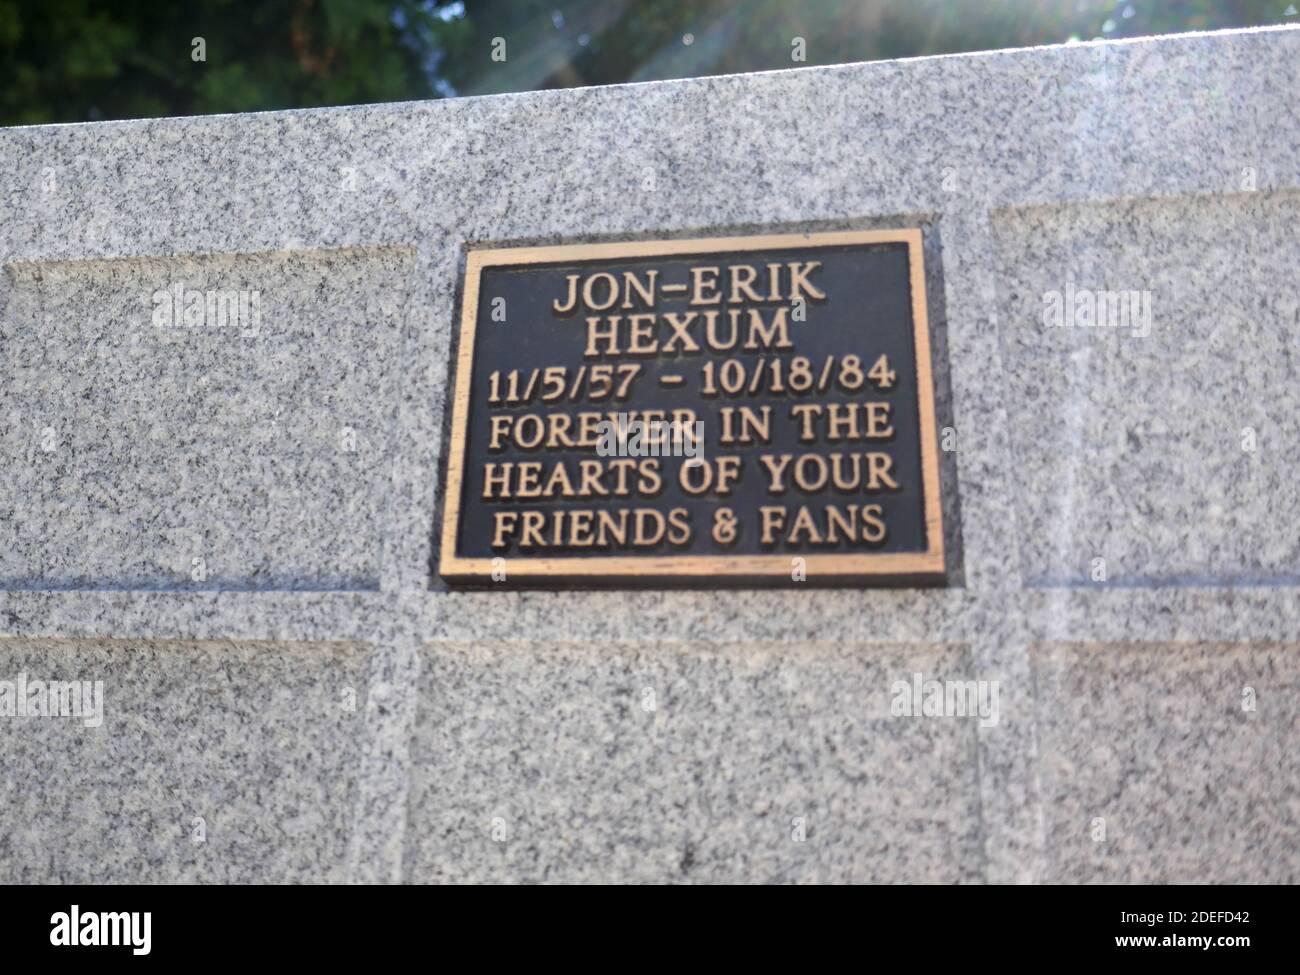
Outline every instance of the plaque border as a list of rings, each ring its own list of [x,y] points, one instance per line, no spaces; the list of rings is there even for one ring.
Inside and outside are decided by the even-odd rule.
[[[945,565],[934,393],[921,228],[889,229],[613,242],[589,244],[468,249],[466,258],[441,535],[438,574],[448,582],[491,582],[492,557],[461,557],[456,554],[481,276],[483,268],[585,261],[885,243],[907,243],[915,352],[923,501],[927,548],[924,552],[887,553],[789,554],[553,557],[509,556],[509,580],[632,581],[698,580],[710,577],[763,580],[789,579],[793,555],[806,559],[807,573],[842,582],[871,577],[943,578]]]

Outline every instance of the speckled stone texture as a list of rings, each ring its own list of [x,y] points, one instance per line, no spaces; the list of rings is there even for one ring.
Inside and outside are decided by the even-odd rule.
[[[891,717],[891,685],[918,672],[948,680],[968,680],[968,659],[960,647],[923,648],[852,644],[762,644],[568,644],[505,642],[490,645],[431,644],[426,650],[413,752],[407,875],[441,882],[595,882],[614,876],[636,882],[724,882],[740,877],[759,882],[969,882],[983,877],[974,722]]]
[[[0,584],[9,589],[378,589],[383,505],[386,499],[388,421],[395,404],[391,376],[398,368],[396,323],[414,251],[316,251],[274,255],[12,264],[1,341],[6,354],[4,451],[13,462],[0,484],[0,507],[12,514],[13,540],[0,551]],[[155,309],[170,304],[172,286],[203,295],[204,322],[188,326],[172,317],[155,326]],[[207,292],[248,292],[248,322],[207,323]]]
[[[10,716],[0,724],[0,790],[4,828],[0,838],[0,882],[123,883],[254,882],[271,876],[286,882],[342,881],[356,789],[358,746],[367,671],[365,646],[344,643],[278,644],[251,641],[180,643],[121,640],[74,641],[21,639],[0,644],[0,680],[103,681],[103,725],[95,728],[74,717]]]
[[[1298,877],[1296,663],[1300,647],[1300,542],[1294,450],[1299,412],[1300,28],[1059,47],[610,88],[314,111],[0,130],[0,679],[103,679],[105,724],[0,715],[0,880],[898,882],[1293,881]],[[457,295],[466,247],[883,227],[925,230],[940,426],[952,428],[942,467],[950,585],[930,590],[450,592],[438,580],[433,552]],[[916,671],[928,678],[999,682],[1000,718],[891,716],[891,686]],[[1151,330],[1045,327],[1044,296],[1067,287],[1148,292]],[[153,293],[174,286],[259,293],[259,328],[157,327]]]
[[[1093,558],[1105,558],[1108,580],[1133,584],[1299,584],[1300,574],[1300,413],[1288,392],[1300,386],[1300,311],[1294,228],[1300,223],[1300,193],[1257,193],[1007,210],[998,214],[994,225],[1007,271],[1002,311],[1007,325],[1002,334],[1014,455],[1031,483],[1056,486],[1020,496],[1021,524],[1051,526],[1049,531],[1022,531],[1022,574],[1033,586],[1089,582]],[[1106,328],[1042,327],[1043,293],[1072,281],[1076,287],[1150,291],[1150,325]]]
[[[1300,789],[1295,748],[1300,731],[1300,645],[1210,645],[1192,644],[1045,645],[1034,648],[1049,858],[1047,878],[1054,882],[1174,884],[1294,884],[1300,881],[1300,863],[1280,852],[1300,848]],[[1104,839],[1092,836],[1098,820],[1105,830]]]

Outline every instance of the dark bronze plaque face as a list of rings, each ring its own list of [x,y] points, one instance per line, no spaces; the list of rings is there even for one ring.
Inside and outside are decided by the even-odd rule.
[[[439,571],[448,581],[599,582],[746,580],[781,583],[941,577],[943,565],[937,450],[920,230],[911,229],[470,251],[467,261]]]

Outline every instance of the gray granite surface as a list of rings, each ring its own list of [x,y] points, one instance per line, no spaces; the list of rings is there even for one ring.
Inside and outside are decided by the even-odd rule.
[[[1293,448],[1300,440],[1300,415],[1287,391],[1300,388],[1300,277],[1296,264],[1295,228],[1300,218],[1300,192],[1257,193],[1004,210],[993,223],[1006,273],[1001,307],[1013,456],[1029,482],[1056,488],[1021,494],[1021,523],[1049,529],[1022,533],[1022,574],[1032,586],[1089,583],[1093,558],[1106,559],[1108,581],[1133,585],[1297,585],[1300,578],[1300,464]],[[1149,291],[1150,323],[1138,328],[1042,327],[1042,294],[1070,280],[1083,287]]]
[[[45,262],[12,265],[1,338],[7,359],[4,449],[9,465],[0,504],[14,511],[14,542],[0,550],[0,585],[7,589],[377,589],[390,451],[387,441],[395,397],[392,375],[399,369],[396,316],[402,306],[414,250],[345,250],[250,255]],[[175,286],[205,296],[210,291],[242,291],[259,296],[245,323],[155,326],[156,293]]]
[[[105,680],[106,718],[99,729],[47,717],[0,717],[0,880],[636,881],[902,881],[1279,880],[1296,878],[1294,664],[1300,645],[1296,463],[1300,150],[1300,29],[1274,29],[429,103],[0,130],[0,675]],[[925,227],[941,419],[956,435],[943,467],[951,585],[937,590],[448,593],[432,564],[455,305],[465,247],[876,227]],[[917,666],[929,677],[1000,682],[1000,721],[882,715],[896,672]],[[1044,294],[1067,286],[1150,292],[1150,332],[1043,326]],[[184,288],[258,291],[259,328],[157,328],[153,293],[179,281]],[[205,845],[185,835],[191,805],[209,809]],[[794,809],[809,811],[805,840],[789,838]],[[1257,712],[1235,710],[1245,683],[1257,692]],[[661,688],[655,713],[639,710],[644,687]],[[1086,832],[1096,817],[1108,821],[1106,844]],[[335,706],[352,687],[356,711]]]
[[[1034,647],[1048,859],[1046,879],[1062,883],[1235,884],[1259,883],[1294,884],[1300,879],[1300,865],[1283,851],[1300,848],[1300,789],[1295,748],[1300,727],[1300,646],[1294,644],[1100,644],[1049,644]]]
[[[0,646],[0,680],[55,681],[102,681],[102,725],[75,718],[32,715],[0,719],[0,808],[4,809],[0,839],[0,883],[247,883],[273,878],[281,882],[342,882],[357,790],[358,755],[368,668],[366,648],[361,644],[236,641],[55,640],[19,638]]]
[[[425,649],[419,711],[413,741],[406,875],[438,882],[593,882],[615,877],[636,882],[825,882],[950,883],[982,879],[975,721],[891,717],[890,685],[919,671],[939,679],[968,680],[969,659],[962,648],[832,643],[648,643],[568,644],[515,641],[489,644],[431,644]]]

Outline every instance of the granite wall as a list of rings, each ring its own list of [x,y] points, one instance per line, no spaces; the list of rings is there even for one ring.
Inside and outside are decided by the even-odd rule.
[[[1272,29],[432,103],[0,130],[0,681],[102,681],[103,719],[0,715],[0,881],[762,881],[1019,882],[1300,880],[1300,251],[1300,29]],[[466,247],[881,227],[924,227],[942,427],[949,586],[922,590],[454,592],[438,581],[435,548],[455,307]],[[998,688],[997,719],[896,715],[892,687],[916,674]],[[257,292],[254,325],[187,328],[158,323],[154,293],[176,287]],[[1144,293],[1150,316],[1123,328],[1045,325],[1046,296],[1070,288]]]

